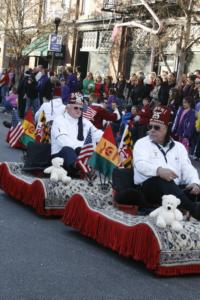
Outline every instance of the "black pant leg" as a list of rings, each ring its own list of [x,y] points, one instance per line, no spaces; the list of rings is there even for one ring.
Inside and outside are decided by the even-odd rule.
[[[167,195],[171,194],[175,196],[181,200],[180,208],[183,208],[190,211],[191,212],[195,209],[195,205],[187,196],[181,188],[172,181],[169,182],[159,177],[153,177],[148,179],[142,184],[142,191],[144,194],[145,198],[148,203],[161,205],[163,195]]]

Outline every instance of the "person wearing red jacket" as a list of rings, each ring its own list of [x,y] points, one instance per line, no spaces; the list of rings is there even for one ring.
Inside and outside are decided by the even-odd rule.
[[[4,69],[1,76],[0,81],[1,95],[2,101],[2,105],[4,106],[6,102],[6,96],[8,95],[9,89],[9,76],[6,69]]]
[[[117,108],[111,113],[109,112],[105,109],[103,100],[98,100],[99,103],[97,103],[97,98],[95,95],[91,94],[89,98],[89,105],[87,109],[83,114],[83,116],[91,121],[97,129],[104,129],[104,121],[118,121],[121,117],[119,112]]]
[[[149,99],[148,98],[144,98],[146,99],[143,99],[143,104],[142,108],[138,111],[139,120],[138,133],[138,137],[141,138],[145,136],[147,132],[150,119],[151,119],[152,113],[149,103]]]

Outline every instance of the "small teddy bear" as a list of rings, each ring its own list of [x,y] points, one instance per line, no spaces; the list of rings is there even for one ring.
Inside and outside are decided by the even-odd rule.
[[[181,223],[179,222],[183,220],[183,216],[181,212],[177,209],[177,207],[181,202],[178,198],[173,195],[164,195],[162,198],[162,206],[156,209],[150,213],[150,217],[155,217],[157,218],[156,225],[162,228],[164,228],[168,225],[169,225],[176,231],[181,231],[183,228]]]
[[[57,158],[53,158],[51,162],[52,162],[52,166],[49,167],[44,170],[45,175],[46,174],[50,174],[50,180],[55,181],[53,182],[61,181],[65,184],[67,184],[71,181],[71,177],[67,176],[67,171],[63,168],[62,168],[64,161],[64,159],[60,157],[55,157]]]

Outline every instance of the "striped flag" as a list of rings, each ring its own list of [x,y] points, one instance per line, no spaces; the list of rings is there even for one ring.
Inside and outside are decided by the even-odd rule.
[[[11,127],[9,131],[9,135],[8,140],[9,145],[13,148],[19,141],[24,132],[24,128],[23,128],[20,120],[16,110],[14,108],[12,111],[12,118]]]
[[[86,111],[83,112],[83,117],[89,120],[90,121],[94,121],[94,118],[97,113],[93,108],[89,107],[88,107]]]
[[[89,132],[87,136],[83,146],[80,152],[76,162],[85,174],[89,173],[91,170],[89,166],[88,167],[87,162],[94,150],[93,144],[92,141],[92,137],[91,130],[89,130]]]
[[[46,120],[45,113],[43,110],[40,114],[38,124],[37,122],[36,131],[36,141],[40,143],[48,143],[50,142],[49,129],[46,123]]]
[[[133,153],[132,155],[133,144],[132,135],[130,130],[129,125],[126,125],[119,147],[118,151],[119,153],[120,158],[120,162],[119,166],[122,167],[126,168],[130,168],[132,167]]]

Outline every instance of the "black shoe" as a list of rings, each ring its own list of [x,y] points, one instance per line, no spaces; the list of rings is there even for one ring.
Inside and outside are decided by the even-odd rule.
[[[5,121],[3,121],[3,125],[7,128],[11,128],[12,125],[11,122]]]

